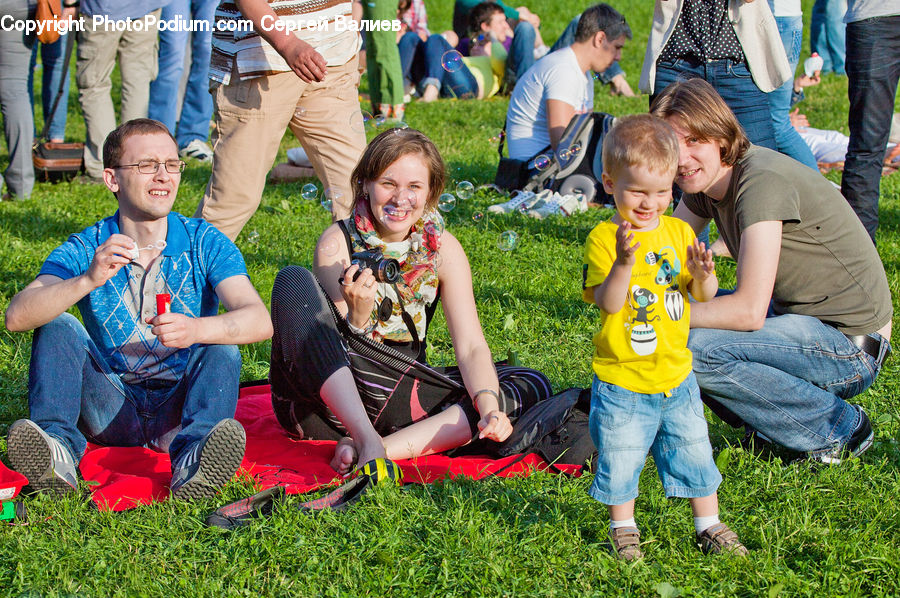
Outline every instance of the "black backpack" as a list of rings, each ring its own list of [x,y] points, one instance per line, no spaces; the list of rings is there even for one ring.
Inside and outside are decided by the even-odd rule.
[[[506,190],[521,189],[537,193],[544,189],[551,189],[563,195],[581,192],[590,202],[603,205],[612,205],[613,201],[603,188],[600,178],[602,171],[602,142],[615,119],[612,115],[600,112],[575,114],[565,130],[555,153],[549,147],[528,161],[516,160],[502,156],[505,135],[501,137],[499,148],[500,158],[494,184]]]
[[[551,469],[558,473],[562,472],[558,465],[575,465],[581,467],[583,471],[593,471],[593,464],[597,453],[589,433],[590,389],[570,388],[535,404],[516,420],[512,434],[500,444],[490,441],[477,439],[465,446],[450,452],[452,456],[475,454],[486,454],[496,458],[507,457],[518,454],[522,456],[494,473],[499,473],[511,467],[532,453],[537,454],[549,464]]]

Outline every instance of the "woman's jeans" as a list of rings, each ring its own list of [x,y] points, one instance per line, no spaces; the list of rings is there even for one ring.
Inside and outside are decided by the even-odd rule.
[[[781,86],[767,94],[771,116],[773,122],[775,138],[778,151],[793,158],[818,172],[817,162],[811,150],[791,124],[789,116],[791,105],[791,98],[793,91],[793,76]],[[776,17],[775,20],[785,49],[792,73],[796,71],[802,44],[803,30],[802,16],[793,17]]]
[[[678,59],[671,63],[657,63],[654,93],[651,97],[651,105],[654,98],[671,83],[697,77],[704,79],[714,87],[735,115],[748,137],[751,143],[775,150],[776,146],[774,130],[768,99],[752,80],[750,72],[744,63],[735,63],[730,60],[719,60],[706,63],[685,59]]]
[[[435,85],[440,91],[440,97],[454,97],[462,99],[473,99],[478,97],[478,87],[476,79],[465,64],[453,64],[449,71],[442,63],[444,55],[453,48],[442,35],[435,34],[430,36],[424,44],[423,52],[424,68],[424,76],[418,84],[421,91],[429,85]]]
[[[174,464],[182,452],[204,437],[219,421],[234,416],[237,403],[241,358],[237,347],[232,345],[194,345],[183,376],[179,381],[146,380],[135,384],[127,384],[114,372],[81,323],[72,314],[64,313],[34,332],[28,385],[30,418],[49,434],[64,443],[77,460],[83,455],[87,441],[106,446],[145,446],[169,453]]]
[[[796,451],[815,452],[844,444],[853,433],[858,417],[856,408],[846,402],[867,389],[875,380],[889,345],[883,342],[882,355],[877,359],[862,351],[841,332],[813,317],[789,314],[767,318],[761,330],[746,332],[712,329],[692,329],[688,344],[694,359],[694,371],[705,401],[712,399],[711,408],[724,417],[735,416],[776,443]],[[732,426],[741,423],[732,419]]]

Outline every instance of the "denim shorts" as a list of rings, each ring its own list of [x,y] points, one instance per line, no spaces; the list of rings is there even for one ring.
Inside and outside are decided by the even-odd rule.
[[[638,496],[638,483],[648,452],[652,454],[667,497],[705,497],[715,492],[722,479],[713,459],[700,393],[694,374],[690,374],[678,387],[667,393],[646,394],[633,392],[594,377],[590,414],[590,432],[598,452],[595,478],[589,490],[591,497],[607,505],[620,505]]]

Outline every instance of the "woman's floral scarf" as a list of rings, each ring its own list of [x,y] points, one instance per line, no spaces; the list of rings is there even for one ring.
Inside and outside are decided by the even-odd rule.
[[[378,341],[383,339],[400,342],[410,342],[414,340],[402,318],[401,299],[405,310],[412,318],[419,340],[424,340],[427,325],[426,308],[436,300],[438,288],[437,263],[444,225],[443,217],[434,209],[427,209],[420,220],[413,225],[407,238],[403,241],[388,243],[380,239],[374,225],[368,201],[359,200],[354,211],[354,224],[366,247],[353,249],[380,249],[384,255],[397,260],[401,268],[401,279],[396,284],[378,283],[375,304],[371,318],[376,324],[371,336]],[[393,304],[392,312],[389,318],[383,321],[378,319],[379,307],[386,298],[390,298]]]

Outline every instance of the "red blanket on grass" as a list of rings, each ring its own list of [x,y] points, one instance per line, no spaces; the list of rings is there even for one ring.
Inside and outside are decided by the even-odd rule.
[[[244,459],[238,475],[251,479],[262,489],[278,485],[284,485],[288,493],[305,493],[342,480],[329,465],[336,443],[329,441],[297,441],[289,438],[278,423],[272,410],[269,385],[242,388],[235,418],[241,422],[247,432],[247,444]],[[169,455],[138,447],[119,447],[105,448],[90,446],[80,463],[81,476],[91,484],[92,500],[100,510],[121,511],[168,499],[171,475]],[[500,459],[472,456],[450,458],[442,454],[398,462],[407,483],[431,483],[448,477],[467,476],[476,479],[484,478],[516,460],[517,456]],[[546,464],[538,455],[530,454],[497,475],[504,477],[527,475],[537,469],[546,469]],[[576,473],[577,466],[560,465],[561,469]]]

